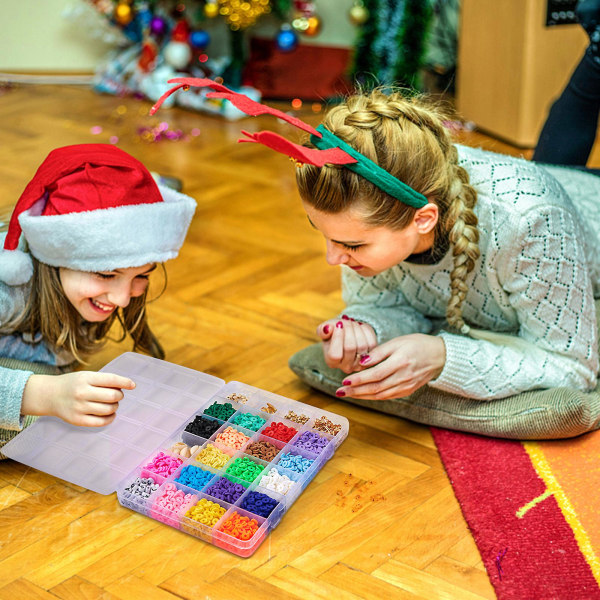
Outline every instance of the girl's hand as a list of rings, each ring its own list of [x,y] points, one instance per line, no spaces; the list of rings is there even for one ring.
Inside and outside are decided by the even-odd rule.
[[[135,383],[127,377],[109,373],[82,371],[58,376],[44,375],[31,375],[25,387],[21,409],[21,414],[56,416],[69,423],[80,426],[97,427],[107,425],[115,419],[119,401],[123,398],[122,389],[134,389]]]
[[[331,368],[338,368],[348,374],[362,369],[360,362],[361,356],[366,354],[377,345],[377,338],[374,330],[370,325],[351,319],[344,314],[341,319],[334,319],[326,321],[317,327],[317,333],[323,341],[323,347],[325,362]]]
[[[346,396],[359,399],[384,400],[408,396],[423,385],[439,376],[445,364],[445,346],[442,338],[423,334],[412,334],[395,338],[382,344],[371,351],[368,356],[361,359],[361,365],[367,368],[359,373],[353,374],[344,380],[343,385],[335,392],[338,397]]]

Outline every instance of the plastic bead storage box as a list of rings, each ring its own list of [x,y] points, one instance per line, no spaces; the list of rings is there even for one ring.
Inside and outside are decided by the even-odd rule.
[[[116,491],[120,503],[124,506],[243,557],[251,556],[348,434],[348,421],[344,417],[237,382],[227,383],[213,376],[129,351],[114,360],[100,370],[129,376],[137,383],[133,391],[125,391],[115,421],[103,428],[76,427],[54,417],[42,417],[3,447],[5,456],[104,495]]]

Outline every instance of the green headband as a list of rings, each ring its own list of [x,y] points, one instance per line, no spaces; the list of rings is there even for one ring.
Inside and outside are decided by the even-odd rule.
[[[418,209],[428,204],[427,198],[423,195],[395,177],[332,133],[321,124],[315,129],[323,135],[322,139],[312,134],[310,140],[318,149],[323,150],[333,148],[339,148],[355,159],[357,163],[344,164],[343,166],[360,175],[393,197],[410,206]]]

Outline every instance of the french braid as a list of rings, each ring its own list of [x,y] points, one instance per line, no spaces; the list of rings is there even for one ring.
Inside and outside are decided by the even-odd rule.
[[[477,199],[476,190],[470,185],[468,174],[458,163],[458,154],[448,131],[443,124],[444,116],[435,108],[427,105],[418,97],[408,98],[397,92],[388,95],[379,90],[349,97],[344,104],[334,107],[325,118],[324,125],[336,135],[438,205],[440,217],[436,227],[434,247],[452,247],[454,265],[450,275],[451,295],[445,313],[450,326],[464,332],[468,330],[462,317],[462,307],[467,291],[466,279],[479,257],[477,218],[473,210]],[[352,207],[359,208],[366,222],[374,226],[386,226],[396,229],[403,229],[413,220],[415,209],[401,203],[358,175],[343,167],[331,165],[319,168],[308,164],[296,170],[299,189],[302,199],[323,212],[336,213]]]

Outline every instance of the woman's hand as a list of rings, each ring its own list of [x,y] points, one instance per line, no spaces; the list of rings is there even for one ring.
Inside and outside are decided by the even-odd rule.
[[[344,314],[341,319],[332,319],[320,324],[316,332],[323,341],[323,347],[325,362],[331,368],[338,368],[347,373],[351,373],[361,369],[360,358],[377,345],[376,333],[370,325],[351,319]]]
[[[96,427],[107,425],[114,420],[119,403],[123,396],[123,389],[135,389],[135,383],[127,377],[103,372],[82,371],[57,376],[47,375],[31,375],[25,387],[21,408],[21,414],[56,416],[74,425]]]
[[[423,334],[411,334],[395,338],[378,346],[360,361],[364,370],[347,377],[340,388],[336,391],[336,395],[341,397],[346,396],[359,399],[384,400],[408,396],[423,385],[439,376],[445,364],[445,345],[442,338]]]

